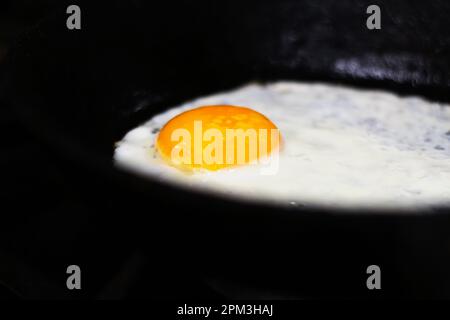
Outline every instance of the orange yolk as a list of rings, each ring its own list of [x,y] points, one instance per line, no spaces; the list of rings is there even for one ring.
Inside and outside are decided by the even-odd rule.
[[[216,170],[239,165],[253,163],[259,159],[266,157],[279,148],[280,136],[277,128],[267,117],[249,108],[227,105],[213,105],[200,107],[183,113],[171,119],[161,130],[157,138],[156,145],[157,151],[168,164],[186,170],[199,169]]]

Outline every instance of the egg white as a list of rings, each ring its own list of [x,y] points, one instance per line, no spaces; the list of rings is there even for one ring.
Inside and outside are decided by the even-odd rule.
[[[432,205],[445,205],[450,203],[450,106],[427,101],[418,97],[401,97],[388,92],[367,90],[324,84],[313,84],[290,82],[278,82],[266,85],[251,84],[236,90],[200,98],[169,109],[129,132],[116,146],[114,158],[117,165],[164,181],[254,201],[270,201],[278,204],[293,205],[317,204],[347,207],[352,206],[379,207],[414,207]],[[280,130],[283,140],[283,148],[279,156],[279,166],[275,175],[263,175],[258,165],[245,166],[215,171],[187,174],[165,163],[156,153],[155,142],[159,129],[173,117],[185,111],[202,106],[221,104],[247,106],[267,116]]]

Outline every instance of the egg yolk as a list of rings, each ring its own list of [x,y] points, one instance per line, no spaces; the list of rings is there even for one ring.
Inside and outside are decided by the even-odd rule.
[[[188,170],[198,169],[215,170],[258,162],[258,160],[265,159],[275,151],[279,149],[280,137],[277,127],[265,116],[251,109],[245,107],[226,105],[213,105],[200,107],[183,113],[171,119],[161,130],[156,141],[156,149],[163,159],[169,164],[178,168]]]

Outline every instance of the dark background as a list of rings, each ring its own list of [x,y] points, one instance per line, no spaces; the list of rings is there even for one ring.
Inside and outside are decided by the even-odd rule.
[[[0,199],[2,203],[0,229],[0,299],[38,298],[140,298],[215,297],[214,293],[204,285],[200,276],[192,273],[185,274],[181,269],[174,273],[162,270],[158,263],[142,253],[138,244],[128,238],[107,230],[117,230],[121,221],[115,221],[108,225],[96,217],[98,199],[92,195],[95,191],[73,179],[77,172],[62,165],[57,155],[26,129],[13,111],[0,101],[0,134],[3,140],[0,161],[1,192]],[[52,14],[55,4],[61,5],[61,1],[50,0],[8,1],[2,0],[0,4],[0,80],[8,50],[20,37],[47,15]],[[82,272],[82,291],[66,290],[66,267],[72,264],[80,265]],[[101,198],[102,202],[108,206],[108,199]]]

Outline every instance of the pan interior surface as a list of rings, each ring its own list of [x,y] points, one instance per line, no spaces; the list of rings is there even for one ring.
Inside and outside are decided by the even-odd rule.
[[[175,11],[169,3],[153,11],[149,4],[124,5],[120,4],[100,8],[93,4],[86,7],[91,13],[84,18],[89,28],[77,32],[68,32],[59,18],[51,18],[44,21],[20,43],[12,54],[6,92],[24,121],[37,132],[67,155],[80,159],[90,166],[115,171],[112,162],[114,146],[129,130],[168,108],[199,97],[236,88],[251,82],[265,83],[282,80],[339,83],[360,87],[382,89],[401,94],[420,95],[432,100],[449,101],[448,78],[449,66],[447,56],[450,46],[442,25],[428,25],[428,29],[409,30],[410,21],[429,20],[447,4],[432,5],[425,11],[408,12],[409,22],[385,14],[384,32],[372,32],[358,25],[360,12],[365,4],[340,7],[327,0],[319,7],[306,3],[284,0],[279,3],[268,1],[228,2],[212,7],[205,0],[194,3],[181,2]],[[397,13],[397,6],[383,2],[387,12]],[[343,24],[341,19],[347,19],[350,24]],[[122,21],[111,25],[110,20]]]

